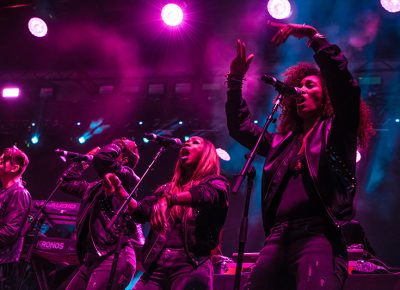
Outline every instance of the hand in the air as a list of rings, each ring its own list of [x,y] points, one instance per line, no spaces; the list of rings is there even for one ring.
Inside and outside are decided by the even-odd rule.
[[[246,57],[246,47],[244,42],[239,39],[238,38],[236,42],[237,46],[237,54],[235,58],[233,60],[230,66],[230,75],[239,76],[237,77],[242,77],[245,75],[249,68],[250,64],[254,57],[254,54],[250,54],[250,55]]]
[[[299,39],[305,37],[311,38],[313,36],[317,33],[318,33],[317,29],[311,26],[304,24],[289,24],[279,23],[271,21],[269,21],[268,24],[269,26],[274,27],[279,29],[277,33],[273,36],[272,41],[275,45],[279,45],[285,42],[288,38],[291,35]]]

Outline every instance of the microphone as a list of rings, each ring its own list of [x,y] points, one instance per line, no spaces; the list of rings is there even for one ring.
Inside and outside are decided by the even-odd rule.
[[[145,137],[151,141],[157,142],[159,145],[163,146],[182,147],[183,145],[182,141],[178,138],[166,137],[152,133],[144,133]]]
[[[261,77],[261,80],[265,82],[267,84],[274,86],[277,91],[281,94],[288,94],[292,95],[295,94],[300,95],[302,92],[302,90],[296,87],[294,87],[287,85],[281,81],[277,80],[275,77],[265,74]]]
[[[60,149],[55,149],[56,154],[57,154],[63,158],[69,158],[76,162],[83,161],[90,161],[93,159],[93,155],[89,155],[72,152]]]

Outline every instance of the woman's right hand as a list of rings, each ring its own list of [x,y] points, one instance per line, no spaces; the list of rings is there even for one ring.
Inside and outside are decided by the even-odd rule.
[[[246,57],[246,47],[244,42],[239,39],[238,38],[236,42],[237,46],[237,54],[236,56],[232,61],[230,66],[230,70],[229,74],[233,76],[239,77],[243,77],[245,75],[249,68],[250,64],[254,57],[254,54],[250,54],[250,55]]]
[[[272,27],[277,28],[278,30],[272,39],[272,42],[278,46],[279,45],[285,42],[288,38],[291,35],[299,39],[305,37],[311,38],[312,37],[317,33],[318,33],[317,29],[311,26],[304,24],[287,24],[270,21],[267,24]]]

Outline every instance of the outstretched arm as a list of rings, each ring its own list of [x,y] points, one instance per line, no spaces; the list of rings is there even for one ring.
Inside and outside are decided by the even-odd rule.
[[[230,71],[227,80],[228,89],[227,94],[226,110],[227,124],[229,133],[234,139],[247,148],[253,148],[258,138],[261,133],[262,129],[254,123],[250,112],[246,102],[242,96],[242,87],[243,79],[248,70],[251,63],[254,58],[254,54],[246,55],[246,47],[244,42],[239,39],[236,42],[236,55],[230,65]],[[265,135],[265,140],[261,144],[258,154],[265,155],[269,147],[268,145],[270,140],[269,135]]]

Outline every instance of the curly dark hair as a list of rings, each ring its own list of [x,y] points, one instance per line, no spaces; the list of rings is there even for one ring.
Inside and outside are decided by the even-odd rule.
[[[303,79],[308,76],[318,76],[320,79],[323,92],[322,109],[321,117],[326,118],[331,117],[334,113],[326,85],[324,79],[321,75],[320,71],[314,64],[306,62],[302,62],[290,67],[282,74],[286,77],[284,83],[290,86],[294,86],[298,87]],[[297,112],[296,99],[289,96],[282,100],[282,113],[279,118],[279,124],[277,130],[280,133],[284,134],[290,131],[302,131],[303,120],[298,116]],[[375,135],[375,131],[373,128],[370,116],[370,110],[366,103],[361,98],[360,107],[360,116],[358,132],[358,145],[362,148],[367,148],[370,140],[373,135]]]

